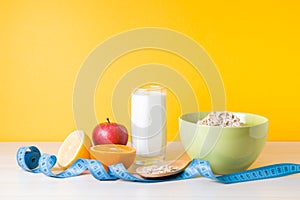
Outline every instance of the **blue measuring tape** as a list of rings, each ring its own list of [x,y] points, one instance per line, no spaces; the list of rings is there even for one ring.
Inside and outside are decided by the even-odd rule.
[[[109,166],[107,172],[99,160],[83,159],[79,159],[72,164],[69,168],[55,175],[51,170],[54,166],[57,160],[54,155],[44,154],[42,155],[37,147],[33,146],[26,146],[18,149],[17,158],[18,165],[23,169],[29,172],[36,173],[42,173],[50,177],[59,178],[67,178],[76,176],[82,174],[85,170],[89,170],[93,177],[99,180],[104,181],[121,179],[127,181],[143,182],[146,183],[188,179],[193,178],[199,175],[206,178],[223,183],[228,184],[250,181],[266,179],[280,177],[300,173],[300,164],[286,163],[276,164],[258,168],[221,176],[215,176],[212,171],[208,162],[203,160],[193,159],[183,172],[177,175],[160,179],[145,179],[139,178],[129,173],[121,163]]]

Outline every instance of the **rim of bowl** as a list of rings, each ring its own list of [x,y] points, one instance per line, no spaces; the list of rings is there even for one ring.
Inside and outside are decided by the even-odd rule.
[[[235,127],[229,127],[231,126],[225,127],[221,127],[227,129],[228,128],[233,128],[237,129],[242,128],[248,128],[258,126],[269,122],[268,118],[265,117],[257,114],[251,113],[242,112],[226,111],[227,112],[235,114],[243,114],[250,115],[264,119],[263,120],[263,122],[254,125],[250,125]],[[186,113],[180,116],[179,119],[190,124],[202,127],[219,127],[221,126],[215,126],[203,125],[188,121],[182,118],[182,117],[193,114],[200,113],[206,113],[208,114],[214,111],[208,112],[210,111],[204,111],[202,112],[194,112]],[[223,112],[221,111],[215,111],[218,112]]]
[[[124,154],[133,153],[137,151],[133,148],[125,145],[113,144],[99,144],[101,145],[97,145],[90,147],[90,150],[93,152],[99,153],[116,154]],[[122,147],[122,149],[126,149],[124,151],[120,151],[116,152],[117,151],[113,151],[99,150],[94,148],[97,148],[97,146],[104,146],[104,145],[106,146],[117,147],[115,148]]]

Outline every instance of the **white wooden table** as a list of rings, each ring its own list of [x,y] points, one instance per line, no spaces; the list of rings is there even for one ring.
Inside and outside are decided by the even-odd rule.
[[[121,181],[99,181],[94,178],[90,174],[66,179],[57,179],[48,177],[42,174],[34,174],[23,171],[17,164],[16,159],[16,151],[20,146],[35,145],[44,153],[57,154],[60,143],[43,143],[37,142],[27,143],[1,143],[0,144],[0,200],[13,199],[65,199],[63,200],[72,199],[117,199],[189,199],[247,199],[300,199],[300,175],[296,175],[285,177],[267,180],[226,185],[203,178],[196,178],[188,180],[149,184]],[[282,162],[293,162],[300,163],[300,142],[268,142],[261,155],[251,168],[271,164]],[[185,157],[180,143],[171,143],[168,148],[167,159],[173,159],[181,155]]]

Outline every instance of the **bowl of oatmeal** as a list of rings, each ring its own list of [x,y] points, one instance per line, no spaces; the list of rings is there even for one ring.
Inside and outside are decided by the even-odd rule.
[[[217,174],[227,174],[240,171],[245,170],[253,163],[261,152],[265,144],[268,133],[268,119],[262,116],[248,113],[233,112],[229,112],[199,112],[184,114],[179,119],[180,138],[186,152],[191,159],[196,158],[209,161],[213,172]]]

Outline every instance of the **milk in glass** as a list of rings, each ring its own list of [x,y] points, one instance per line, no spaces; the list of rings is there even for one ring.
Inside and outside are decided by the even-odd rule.
[[[136,150],[136,164],[149,164],[163,161],[165,157],[166,135],[166,88],[156,85],[151,85],[144,88],[139,88],[133,91],[131,98],[131,133],[132,145]]]

